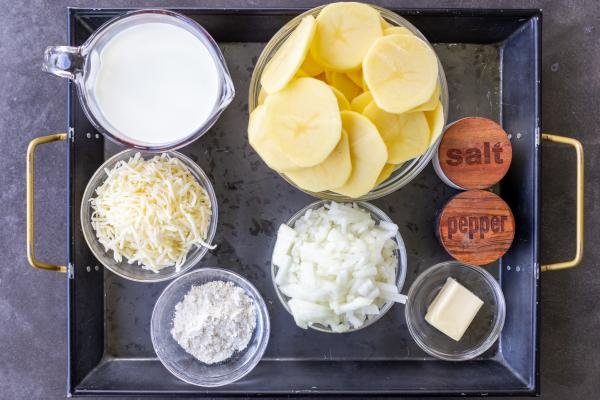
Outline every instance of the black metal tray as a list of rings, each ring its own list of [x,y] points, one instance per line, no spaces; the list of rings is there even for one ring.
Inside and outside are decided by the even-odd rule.
[[[394,10],[414,24],[434,43],[448,77],[450,96],[449,122],[466,115],[484,115],[500,122],[512,136],[513,158],[511,169],[497,189],[515,212],[517,231],[512,250],[496,264],[486,268],[500,280],[507,303],[506,323],[498,344],[476,360],[459,363],[440,362],[428,356],[412,341],[406,328],[403,307],[397,304],[383,319],[368,329],[346,335],[333,335],[298,329],[277,299],[270,281],[270,251],[277,226],[313,199],[289,186],[263,164],[244,139],[247,120],[247,89],[254,64],[265,42],[287,21],[303,10],[257,9],[179,9],[205,27],[221,45],[237,90],[237,97],[208,135],[182,150],[200,164],[213,180],[221,211],[216,241],[220,246],[198,265],[233,268],[251,280],[266,298],[271,316],[272,332],[266,355],[253,372],[238,382],[224,387],[208,389],[189,385],[173,377],[155,357],[148,332],[153,304],[166,284],[145,284],[130,282],[104,271],[89,251],[80,228],[79,211],[83,189],[98,166],[120,147],[104,140],[89,123],[80,107],[73,84],[69,86],[68,187],[69,226],[68,333],[68,393],[72,395],[130,394],[135,395],[325,395],[457,395],[534,394],[538,392],[539,206],[540,36],[541,12],[537,10]],[[437,209],[455,192],[442,184],[429,166],[407,187],[374,202],[396,221],[407,246],[409,267],[404,293],[418,274],[435,263],[449,258],[435,239],[433,226]],[[69,9],[68,21],[70,45],[80,45],[102,23],[127,10],[107,9]]]

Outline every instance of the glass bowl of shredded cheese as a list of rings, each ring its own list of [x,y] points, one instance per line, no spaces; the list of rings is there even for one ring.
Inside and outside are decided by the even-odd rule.
[[[210,249],[214,248],[213,241],[216,232],[218,211],[216,195],[208,177],[196,163],[186,156],[175,151],[159,154],[131,149],[119,153],[107,160],[93,175],[84,192],[81,205],[81,225],[86,242],[97,260],[112,272],[126,279],[142,282],[156,282],[170,279],[183,273],[198,263]]]

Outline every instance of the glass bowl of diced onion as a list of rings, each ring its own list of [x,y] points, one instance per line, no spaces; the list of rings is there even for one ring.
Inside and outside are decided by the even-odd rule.
[[[182,264],[178,266],[168,266],[154,271],[134,262],[130,264],[124,255],[121,260],[117,260],[112,250],[107,250],[100,242],[92,224],[92,217],[94,210],[90,200],[97,195],[96,190],[107,180],[107,172],[112,170],[119,163],[128,161],[138,153],[145,161],[162,154],[158,153],[141,151],[137,149],[129,149],[116,154],[104,162],[96,171],[88,183],[82,198],[80,214],[81,226],[85,240],[96,259],[105,267],[114,273],[129,280],[141,282],[158,282],[171,279],[184,273],[193,267],[205,256],[209,249],[205,246],[193,245],[188,251]],[[168,157],[177,159],[189,172],[204,190],[211,207],[211,213],[206,230],[206,237],[203,241],[207,244],[212,244],[216,233],[218,214],[217,199],[212,184],[204,171],[190,158],[176,151],[163,153]]]
[[[295,213],[285,224],[290,228],[294,228],[297,222],[303,218],[307,213],[313,212],[324,207],[329,208],[333,204],[349,205],[362,211],[366,211],[377,227],[387,224],[394,224],[392,220],[381,210],[375,206],[367,202],[337,203],[327,200],[321,200],[310,204]],[[394,243],[394,248],[393,252],[395,260],[395,268],[392,276],[385,286],[389,286],[396,295],[391,297],[404,297],[399,294],[403,287],[405,281],[407,268],[407,260],[406,249],[400,233],[397,230],[391,239]],[[378,298],[374,304],[379,308],[377,313],[363,316],[365,318],[360,326],[353,326],[350,322],[349,329],[338,330],[331,327],[332,326],[319,323],[310,323],[306,327],[319,331],[329,333],[345,333],[354,332],[365,328],[373,324],[384,316],[398,300],[395,301]],[[273,285],[276,293],[284,308],[293,316],[293,313],[288,302],[292,299],[283,292],[278,281],[278,275],[281,270],[271,259],[271,272]],[[275,246],[272,251],[275,253]]]
[[[418,157],[397,165],[390,176],[366,194],[357,198],[352,198],[330,191],[314,192],[303,189],[280,172],[281,177],[294,187],[316,198],[340,201],[353,201],[358,200],[367,201],[376,199],[387,195],[405,186],[419,175],[422,170],[428,165],[441,138],[441,134],[429,147],[425,153]],[[309,10],[297,16],[284,25],[269,41],[261,53],[255,65],[249,87],[248,109],[250,113],[262,103],[261,82],[261,76],[267,64],[306,15],[311,15],[316,18],[326,4]],[[391,26],[403,27],[409,30],[416,36],[433,48],[431,44],[423,34],[413,25],[404,18],[385,8],[369,4],[373,8],[378,11],[385,22]],[[440,101],[443,108],[443,126],[447,124],[449,105],[448,87],[443,66],[438,57],[438,81],[441,89],[440,96]]]

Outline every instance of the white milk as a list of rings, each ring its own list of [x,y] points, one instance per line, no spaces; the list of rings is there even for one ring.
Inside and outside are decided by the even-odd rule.
[[[104,124],[112,133],[132,142],[151,145],[174,142],[185,138],[200,128],[212,113],[220,95],[221,85],[219,72],[211,54],[202,41],[183,28],[165,23],[153,22],[129,27],[115,35],[95,54],[91,54],[91,64],[90,79],[85,83],[108,124]]]

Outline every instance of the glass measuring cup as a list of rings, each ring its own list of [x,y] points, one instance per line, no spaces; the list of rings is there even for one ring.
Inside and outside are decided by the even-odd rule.
[[[222,53],[213,38],[198,24],[188,17],[166,10],[151,9],[130,12],[109,21],[96,30],[84,44],[78,47],[64,46],[52,46],[45,50],[42,71],[69,79],[75,83],[80,101],[85,114],[96,129],[111,140],[124,145],[149,151],[162,151],[180,148],[202,136],[216,121],[221,113],[233,99],[235,90]],[[143,111],[148,118],[136,118],[136,114],[127,115],[126,109],[122,109],[122,118],[129,118],[126,125],[117,123],[106,113],[108,101],[101,102],[96,92],[99,72],[103,65],[102,53],[115,37],[131,28],[147,27],[151,24],[165,26],[182,34],[201,51],[194,53],[195,66],[175,64],[169,53],[160,53],[160,49],[169,49],[182,43],[162,43],[157,50],[153,42],[144,42],[144,36],[139,39],[147,48],[149,57],[143,61],[150,67],[160,68],[166,63],[173,66],[172,70],[162,73],[155,90],[152,86],[143,95],[132,91],[132,97],[142,100],[139,105],[132,102],[125,104],[132,107],[143,107],[147,104],[153,107]],[[141,126],[152,126],[155,121],[159,127],[165,126],[174,128],[161,130],[160,136],[145,137],[141,134],[132,134],[132,128],[137,129]],[[210,98],[203,102],[189,101],[206,99],[205,93],[192,89],[182,79],[182,70],[197,79],[194,88],[209,87]],[[183,88],[191,97],[173,96],[174,107],[169,108],[170,102],[157,94],[166,92],[177,94],[176,88]],[[140,67],[130,73],[132,80],[147,75],[151,86],[155,77]],[[206,61],[207,69],[203,71],[194,69],[199,57]],[[125,52],[122,63],[130,62],[129,54]],[[122,87],[117,88],[119,93],[129,89]],[[187,54],[183,51],[177,54]],[[124,101],[122,96],[118,101]]]

